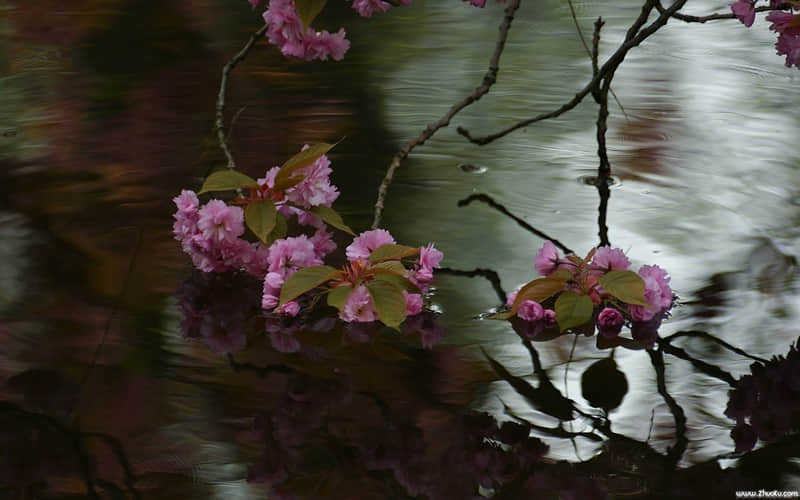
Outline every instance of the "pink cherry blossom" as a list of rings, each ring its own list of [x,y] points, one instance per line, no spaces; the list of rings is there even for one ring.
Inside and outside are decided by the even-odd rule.
[[[348,322],[369,322],[377,320],[377,313],[371,296],[365,285],[360,285],[350,293],[339,315],[342,320]]]
[[[780,34],[776,43],[777,54],[786,56],[785,64],[787,67],[796,66],[800,70],[800,35],[791,35],[785,32]]]
[[[211,200],[199,210],[198,228],[206,238],[219,242],[226,241],[232,241],[244,233],[244,215],[243,210],[239,207],[227,205],[224,201],[218,200]]]
[[[667,276],[667,272],[658,266],[654,265],[646,265],[641,267],[638,273],[645,282],[645,292],[644,296],[649,305],[648,307],[635,305],[631,305],[629,308],[631,316],[635,321],[647,321],[653,318],[658,312],[671,306],[673,298],[672,290],[669,285],[670,278]]]
[[[620,311],[614,308],[605,307],[599,314],[597,321],[599,333],[605,337],[614,337],[619,334],[620,331],[623,324],[624,319]]]
[[[269,6],[263,17],[268,26],[267,34],[269,42],[279,47],[283,55],[309,61],[315,59],[326,60],[330,57],[335,60],[341,60],[351,44],[345,38],[345,33],[343,29],[333,34],[326,31],[316,31],[310,27],[303,31],[302,23],[296,11],[293,0],[270,0]]]
[[[269,261],[269,271],[276,272],[283,272],[288,271],[291,273],[295,272],[298,268],[313,266],[322,264],[322,260],[317,256],[313,242],[305,235],[280,239],[275,241],[270,248]],[[284,278],[290,277],[284,274]]]
[[[295,301],[289,301],[275,309],[275,313],[291,317],[295,317],[298,313],[300,308],[299,303]]]
[[[630,266],[630,262],[621,249],[617,248],[613,248],[606,246],[597,248],[591,262],[591,265],[602,270],[627,270]]]
[[[510,308],[513,304],[521,287],[518,287],[518,288],[514,290],[507,295],[506,306]]]
[[[409,293],[404,290],[402,292],[405,299],[406,307],[406,316],[413,316],[418,314],[422,311],[423,299],[421,294]]]
[[[195,192],[190,190],[182,190],[180,195],[174,198],[173,199],[179,213],[192,213],[197,212],[199,205],[199,201]]]
[[[420,267],[429,269],[440,268],[440,263],[443,257],[443,252],[440,251],[434,248],[433,243],[429,243],[426,247],[420,247],[419,263]]]
[[[517,311],[517,316],[527,321],[536,321],[544,317],[544,309],[538,302],[531,300],[523,300],[521,303]]]
[[[332,172],[329,159],[324,155],[322,155],[310,165],[294,172],[294,175],[303,175],[304,179],[299,183],[286,191],[286,196],[288,200],[300,206],[307,208],[320,205],[329,206],[338,198],[339,194],[337,188],[330,183],[330,175]],[[303,150],[307,149],[310,146],[304,145]]]
[[[352,7],[363,17],[371,17],[374,12],[385,12],[391,8],[391,4],[388,3],[381,0],[353,0]]]
[[[543,247],[540,249],[535,258],[535,267],[538,273],[543,276],[548,276],[554,272],[558,267],[559,255],[556,246],[549,240],[544,242]]]
[[[348,260],[352,262],[359,259],[366,260],[372,251],[381,246],[387,244],[394,244],[395,240],[387,230],[383,229],[377,229],[366,231],[357,236],[349,246],[345,250]]]
[[[746,27],[750,27],[753,23],[755,18],[754,0],[739,0],[730,4],[731,9],[733,13]]]
[[[333,240],[333,233],[328,231],[324,225],[317,229],[310,239],[314,247],[314,251],[316,256],[321,259],[323,258],[332,252],[337,248],[337,244]]]
[[[551,326],[555,324],[556,324],[556,315],[555,311],[550,309],[545,309],[543,315],[543,319],[546,325]]]

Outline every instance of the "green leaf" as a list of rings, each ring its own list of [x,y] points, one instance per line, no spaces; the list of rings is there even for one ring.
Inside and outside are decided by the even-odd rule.
[[[335,308],[340,311],[342,310],[347,299],[350,294],[354,289],[348,286],[339,286],[331,289],[327,296],[327,304]]]
[[[613,296],[626,303],[644,306],[649,306],[649,303],[644,299],[645,285],[643,280],[639,275],[632,271],[612,270],[600,277],[599,281],[601,286]]]
[[[309,209],[305,209],[307,212],[317,216],[326,223],[355,237],[355,235],[351,228],[345,224],[340,215],[335,210],[330,207],[324,206],[316,206]]]
[[[300,181],[295,181],[296,177],[292,175],[294,172],[311,164],[335,146],[335,144],[322,143],[318,143],[294,155],[282,165],[275,178],[274,191],[283,191],[294,185]]]
[[[330,266],[323,266],[325,265],[302,268],[293,274],[284,284],[281,290],[279,306],[296,298],[304,293],[317,287],[326,282],[332,280],[341,272]]]
[[[249,203],[246,207],[245,212],[245,221],[249,229],[264,243],[268,245],[270,244],[269,238],[270,234],[275,228],[277,219],[277,212],[275,206],[271,200],[262,200]]]
[[[258,188],[257,181],[248,176],[234,170],[221,170],[210,174],[206,179],[198,194],[213,191],[221,191],[234,190],[242,188]]]
[[[381,280],[389,283],[398,288],[419,293],[418,288],[406,278],[391,271],[385,271],[387,272],[376,273],[374,277],[375,280]]]
[[[511,317],[516,313],[521,303],[526,300],[532,300],[540,303],[557,293],[563,290],[567,277],[552,275],[547,277],[537,279],[532,281],[525,285],[520,289],[510,310]]]
[[[366,285],[375,305],[379,320],[389,327],[397,329],[401,323],[405,320],[406,306],[405,299],[402,293],[401,289],[386,281],[380,280],[375,280],[370,282]]]
[[[302,20],[303,28],[304,33],[314,19],[324,7],[327,1],[328,0],[295,0],[295,7],[299,17]]]
[[[418,254],[421,249],[414,247],[410,247],[402,245],[392,244],[385,244],[373,250],[369,257],[369,263],[375,263],[388,260],[395,260]]]
[[[590,298],[585,295],[579,295],[575,292],[570,290],[561,294],[556,301],[555,308],[556,318],[561,331],[584,324],[591,319],[594,307]]]
[[[394,274],[400,276],[406,276],[408,271],[400,261],[395,260],[391,260],[378,263],[372,266],[371,265],[371,270],[376,273],[380,273],[382,274],[389,273]]]
[[[270,245],[276,240],[282,238],[286,237],[287,233],[287,223],[285,217],[281,213],[277,213],[276,218],[275,225],[273,229],[269,234],[266,239],[265,244]]]

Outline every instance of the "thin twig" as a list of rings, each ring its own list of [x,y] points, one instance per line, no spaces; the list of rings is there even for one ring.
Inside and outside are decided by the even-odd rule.
[[[554,110],[540,114],[528,119],[522,120],[496,133],[480,137],[473,137],[469,131],[463,127],[458,127],[457,132],[473,143],[481,145],[489,143],[528,125],[544,120],[557,117],[576,107],[588,94],[598,87],[600,81],[617,68],[623,61],[628,51],[639,45],[648,37],[667,23],[672,15],[685,5],[687,0],[677,0],[670,7],[666,9],[648,26],[639,30],[636,35],[625,41],[609,58],[602,66],[596,75],[571,99]],[[647,19],[649,13],[648,9],[644,9],[632,26],[642,26]],[[646,6],[652,2],[648,1]]]
[[[230,170],[236,168],[235,162],[227,144],[225,133],[224,120],[224,115],[225,99],[227,88],[228,76],[235,66],[245,58],[258,39],[264,36],[269,26],[265,24],[264,26],[250,36],[250,38],[243,48],[223,67],[220,85],[216,107],[215,122],[215,130],[218,138],[219,144],[227,160],[227,166]]]
[[[590,50],[579,24],[574,6],[572,0],[568,0],[568,4],[573,22],[581,42],[587,54],[592,62],[593,72],[593,77],[597,72],[597,59],[599,38],[597,36],[599,32],[599,28],[596,21],[593,43],[593,48]],[[612,90],[609,91],[627,120],[628,116],[624,108],[612,88]],[[598,21],[602,27],[602,21],[598,18]]]
[[[437,273],[449,274],[456,276],[472,277],[479,276],[483,277],[488,280],[491,284],[501,303],[501,304],[505,305],[507,300],[507,296],[501,284],[500,278],[496,271],[489,269],[477,268],[473,270],[469,271],[454,269],[445,267],[437,270]]]
[[[672,14],[672,18],[689,23],[705,23],[711,21],[718,20],[733,19],[737,17],[732,13],[717,13],[705,16],[697,16],[678,13],[677,12]],[[776,10],[783,10],[790,6],[787,4],[783,4],[775,7],[769,6],[762,6],[754,8],[755,12],[762,12]],[[663,12],[666,10],[659,0],[655,7],[659,12]]]
[[[379,227],[384,206],[386,194],[393,177],[395,171],[414,148],[425,143],[429,139],[440,129],[449,125],[452,118],[460,111],[478,100],[488,92],[497,79],[500,57],[504,49],[507,35],[521,0],[512,0],[506,8],[504,18],[499,27],[499,32],[494,51],[490,59],[489,67],[480,85],[473,92],[458,103],[451,107],[449,111],[436,122],[427,126],[418,137],[409,142],[399,151],[393,157],[384,178],[379,187],[377,200],[374,206],[374,218],[371,228],[375,229]]]
[[[535,228],[520,218],[514,215],[501,204],[497,202],[488,195],[484,194],[473,194],[466,198],[458,201],[458,207],[469,205],[472,201],[479,201],[484,203],[497,210],[515,221],[519,225],[533,234],[546,240],[549,240],[567,254],[574,252],[558,240]]]

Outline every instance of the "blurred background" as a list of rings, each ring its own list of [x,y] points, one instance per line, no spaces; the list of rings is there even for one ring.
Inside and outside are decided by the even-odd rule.
[[[12,498],[83,497],[87,475],[97,477],[97,496],[163,498],[279,498],[283,494],[336,498],[342,484],[299,473],[299,483],[325,485],[304,494],[296,485],[269,491],[245,480],[264,447],[248,439],[255,416],[280,403],[293,374],[247,370],[209,346],[184,339],[181,330],[192,285],[191,262],[171,235],[173,199],[182,189],[198,189],[206,174],[225,165],[212,128],[221,68],[264,21],[245,1],[226,0],[0,0],[0,392],[6,439],[35,436],[38,445],[4,446],[0,460],[0,491]],[[657,264],[668,271],[682,303],[660,329],[662,337],[681,330],[704,330],[762,359],[786,353],[800,335],[796,254],[800,251],[800,117],[800,71],[784,67],[762,15],[749,30],[734,20],[692,26],[674,21],[628,54],[611,85],[625,111],[612,101],[607,138],[614,182],[608,213],[609,237],[635,264]],[[455,269],[494,268],[506,291],[535,277],[533,258],[543,241],[481,203],[457,208],[458,199],[486,192],[529,223],[583,254],[597,243],[597,191],[584,180],[596,170],[595,105],[590,98],[566,115],[527,127],[486,146],[471,145],[454,131],[458,124],[481,136],[562,104],[589,80],[591,66],[564,1],[523,2],[512,27],[497,82],[486,97],[466,110],[401,165],[389,190],[383,224],[402,243],[419,246],[432,240],[445,254],[443,265]],[[356,231],[368,229],[378,186],[393,153],[481,83],[504,7],[491,2],[482,10],[457,1],[415,0],[411,5],[363,20],[344,2],[331,1],[316,24],[333,30],[344,24],[353,46],[342,62],[305,63],[283,59],[276,48],[261,40],[231,76],[227,104],[230,144],[240,170],[254,177],[281,163],[306,143],[342,141],[329,156],[341,195],[335,207]],[[373,340],[372,348],[335,346],[336,354],[315,365],[313,353],[287,359],[250,324],[244,364],[263,367],[271,363],[322,378],[347,370],[357,393],[375,393],[390,403],[402,402],[407,421],[429,438],[466,409],[489,412],[499,421],[509,420],[508,412],[549,428],[560,424],[495,375],[480,348],[516,375],[535,381],[530,354],[507,323],[476,318],[500,303],[488,280],[443,274],[437,278],[434,301],[445,336],[431,349],[393,339]],[[732,451],[731,420],[723,414],[730,385],[701,373],[690,362],[666,356],[667,388],[686,413],[688,446],[678,465],[686,469]],[[619,350],[613,355],[630,388],[612,417],[614,431],[665,454],[676,438],[673,414],[656,388],[656,373],[646,352]],[[560,392],[582,407],[581,375],[592,363],[609,356],[590,339],[568,336],[535,345],[544,371]],[[573,2],[587,38],[598,15],[607,21],[601,35],[601,60],[616,48],[641,7],[626,0],[578,1]],[[685,350],[739,378],[753,361],[703,339],[682,339]],[[549,446],[548,459],[580,463],[603,451],[603,442],[535,434]],[[376,480],[376,498],[424,495],[396,472]],[[767,483],[799,488],[796,459],[784,455]],[[728,9],[724,2],[692,1],[686,11],[701,14]],[[570,432],[591,431],[591,421],[569,423]],[[220,297],[259,285],[233,283]],[[627,493],[653,493],[638,482]],[[346,420],[360,410],[340,409]]]

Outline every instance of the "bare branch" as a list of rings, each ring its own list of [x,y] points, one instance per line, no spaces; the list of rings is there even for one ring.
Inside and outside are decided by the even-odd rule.
[[[378,190],[378,197],[375,204],[374,217],[371,228],[376,229],[380,224],[387,191],[396,170],[414,148],[425,143],[429,139],[440,129],[449,125],[452,118],[460,111],[478,100],[489,91],[491,87],[496,81],[499,70],[499,62],[514,15],[520,4],[520,0],[512,0],[506,8],[504,18],[499,27],[499,32],[494,51],[490,59],[489,67],[481,83],[472,93],[456,104],[443,116],[436,122],[427,126],[424,131],[394,155]]]
[[[264,36],[268,28],[266,24],[252,35],[243,48],[223,67],[222,74],[216,107],[215,122],[215,130],[218,138],[219,144],[227,160],[227,166],[230,170],[236,168],[235,162],[227,144],[225,133],[224,118],[225,99],[227,88],[228,76],[235,66],[245,58],[258,39]]]
[[[733,19],[737,17],[732,13],[717,13],[705,16],[697,16],[678,13],[677,12],[671,15],[675,19],[690,23],[704,23],[716,20]],[[754,12],[761,12],[775,10],[784,10],[789,4],[783,4],[775,7],[767,6],[756,7]],[[659,0],[656,5],[657,10],[662,13],[666,10]]]
[[[540,114],[528,119],[520,121],[507,128],[496,133],[481,137],[473,137],[468,130],[462,127],[458,127],[457,131],[469,141],[476,144],[483,145],[505,136],[514,131],[539,121],[560,116],[578,105],[586,95],[599,87],[601,80],[614,71],[623,61],[629,50],[639,45],[648,37],[667,23],[672,15],[685,5],[687,0],[676,0],[676,2],[660,14],[656,20],[646,27],[631,35],[608,59],[589,83],[584,86],[573,98],[555,110]],[[631,27],[643,26],[647,19],[654,3],[652,0],[648,0],[639,16]]]

